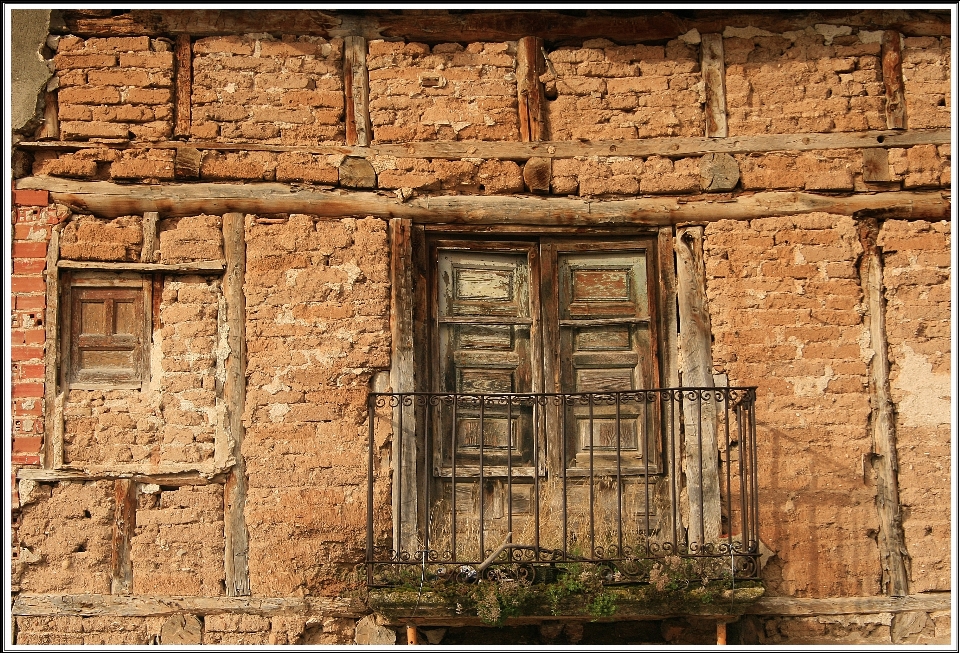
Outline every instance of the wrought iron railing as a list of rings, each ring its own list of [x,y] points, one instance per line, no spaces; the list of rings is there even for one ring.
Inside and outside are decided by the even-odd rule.
[[[435,393],[371,393],[369,400],[369,446],[367,503],[367,581],[370,586],[386,586],[424,578],[472,580],[483,574],[529,580],[550,578],[550,568],[567,562],[598,566],[607,582],[649,582],[651,569],[667,560],[676,568],[679,560],[701,578],[755,579],[759,575],[758,498],[754,387],[656,389],[624,392],[475,394]]]

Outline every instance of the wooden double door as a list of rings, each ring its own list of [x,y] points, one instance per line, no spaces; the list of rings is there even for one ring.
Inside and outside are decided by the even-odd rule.
[[[650,485],[660,471],[661,445],[657,403],[626,395],[603,395],[612,391],[637,391],[660,386],[656,324],[656,238],[635,236],[615,239],[540,238],[523,240],[435,239],[428,242],[428,260],[435,262],[427,278],[429,321],[426,346],[433,364],[429,380],[431,392],[456,394],[458,400],[441,405],[431,418],[427,446],[432,452],[433,534],[452,533],[458,549],[475,538],[486,551],[506,532],[514,532],[513,540],[558,548],[609,540],[613,531],[641,531],[650,521]]]

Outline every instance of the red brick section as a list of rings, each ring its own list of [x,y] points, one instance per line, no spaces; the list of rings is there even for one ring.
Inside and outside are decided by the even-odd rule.
[[[45,367],[44,363],[46,288],[44,275],[46,264],[47,245],[51,231],[48,221],[49,195],[47,191],[25,190],[13,190],[13,223],[12,264],[13,274],[10,280],[12,319],[11,339],[12,395],[12,478],[11,517],[13,556],[18,552],[19,501],[16,478],[18,467],[39,465],[43,439],[43,402]]]

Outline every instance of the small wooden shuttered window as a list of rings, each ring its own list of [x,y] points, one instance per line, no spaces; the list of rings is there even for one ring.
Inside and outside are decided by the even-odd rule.
[[[147,377],[146,344],[149,340],[150,326],[150,312],[145,308],[149,306],[150,280],[136,275],[109,275],[89,276],[71,275],[66,280],[65,289],[69,299],[65,302],[64,329],[65,342],[63,347],[65,383],[71,388],[121,387],[126,388],[141,387]]]

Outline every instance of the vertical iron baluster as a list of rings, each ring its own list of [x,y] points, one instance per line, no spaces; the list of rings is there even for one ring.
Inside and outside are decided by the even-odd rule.
[[[670,488],[671,522],[671,532],[673,549],[676,551],[678,544],[679,525],[678,504],[678,490],[677,485],[679,481],[675,448],[676,444],[677,408],[676,403],[680,403],[682,408],[682,391],[678,390],[669,390],[661,397],[667,397],[670,415],[669,426]]]
[[[706,489],[704,486],[704,465],[703,450],[704,446],[703,417],[703,408],[702,391],[698,390],[693,390],[696,397],[698,464],[697,474],[699,491],[698,502],[699,500],[699,513],[700,529],[698,535],[701,541],[699,543],[701,548],[706,544],[705,521],[705,505],[704,496]]]
[[[451,432],[451,549],[452,561],[457,562],[457,553],[456,538],[457,534],[456,513],[457,499],[456,495],[457,483],[456,461],[457,449],[457,411],[459,395],[454,394],[453,397]]]
[[[623,557],[623,493],[622,480],[621,457],[621,393],[617,392],[615,396],[616,404],[616,414],[615,421],[616,425],[617,477],[617,511],[618,557]]]
[[[374,525],[373,521],[374,515],[373,505],[374,497],[374,457],[375,435],[374,419],[377,395],[371,393],[368,399],[368,461],[367,505],[366,566],[367,585],[372,584],[372,564],[374,556]]]
[[[512,394],[507,397],[507,474],[507,503],[508,507],[507,526],[507,532],[513,532],[512,517],[513,513],[512,494],[512,460],[513,438],[513,425],[512,406],[513,396]]]
[[[750,400],[748,406],[748,430],[750,434],[751,450],[751,464],[750,473],[753,489],[751,497],[753,520],[751,532],[751,540],[755,539],[759,546],[759,510],[758,489],[757,466],[757,443],[756,434],[755,401],[754,390],[749,390],[750,396]]]
[[[728,545],[732,549],[733,543],[732,536],[734,524],[732,508],[732,481],[731,460],[730,419],[729,392],[729,387],[724,392],[723,402],[724,408],[724,420],[725,442],[726,461],[727,509],[727,525]]]
[[[435,424],[431,419],[424,435],[423,466],[424,501],[423,508],[424,529],[423,548],[425,557],[431,549],[430,544],[430,523],[432,515],[432,507],[430,503],[430,493],[433,476],[430,461],[430,455],[432,448],[431,443],[434,430],[439,429],[440,419],[438,419]],[[437,403],[437,410],[439,414],[442,410],[442,397]],[[439,433],[437,436],[439,442]]]
[[[567,395],[558,395],[560,403],[561,432],[560,445],[560,464],[562,484],[561,501],[562,538],[563,559],[567,560],[568,542],[567,499],[567,439],[566,418],[567,410],[566,405]]]
[[[396,548],[399,560],[403,557],[401,555],[403,548],[403,538],[402,533],[404,517],[403,473],[404,467],[403,463],[404,459],[403,419],[405,395],[401,393],[399,396],[398,408],[399,412],[397,437],[398,445],[397,497],[397,512],[394,516],[396,524]]]
[[[643,455],[642,459],[644,483],[644,527],[643,540],[645,544],[645,553],[648,558],[650,554],[649,536],[650,532],[649,494],[650,490],[649,483],[649,439],[646,427],[648,417],[647,412],[650,395],[645,393],[644,398],[641,404],[643,412],[643,420],[641,423],[643,427]]]
[[[544,430],[540,427],[540,421],[543,411],[539,410],[539,404],[538,397],[532,397],[532,404],[533,441],[534,507],[534,537],[535,559],[539,559],[540,533],[540,477],[539,473],[540,435]]]
[[[735,407],[737,420],[740,452],[738,470],[740,482],[741,539],[744,546],[746,546],[750,536],[749,529],[749,509],[748,505],[749,493],[746,464],[749,459],[749,444],[746,434],[746,426],[745,415],[742,404]]]
[[[590,541],[591,545],[590,550],[590,559],[593,559],[595,552],[595,516],[594,512],[595,508],[594,483],[594,393],[588,394],[589,404],[589,426],[590,440],[589,444],[590,448],[589,453],[589,476],[590,480],[589,493]]]
[[[479,527],[479,541],[480,553],[478,561],[482,561],[486,556],[484,549],[484,503],[485,498],[484,475],[484,436],[485,396],[480,394],[479,399],[480,403],[479,426],[479,515],[480,522]]]

